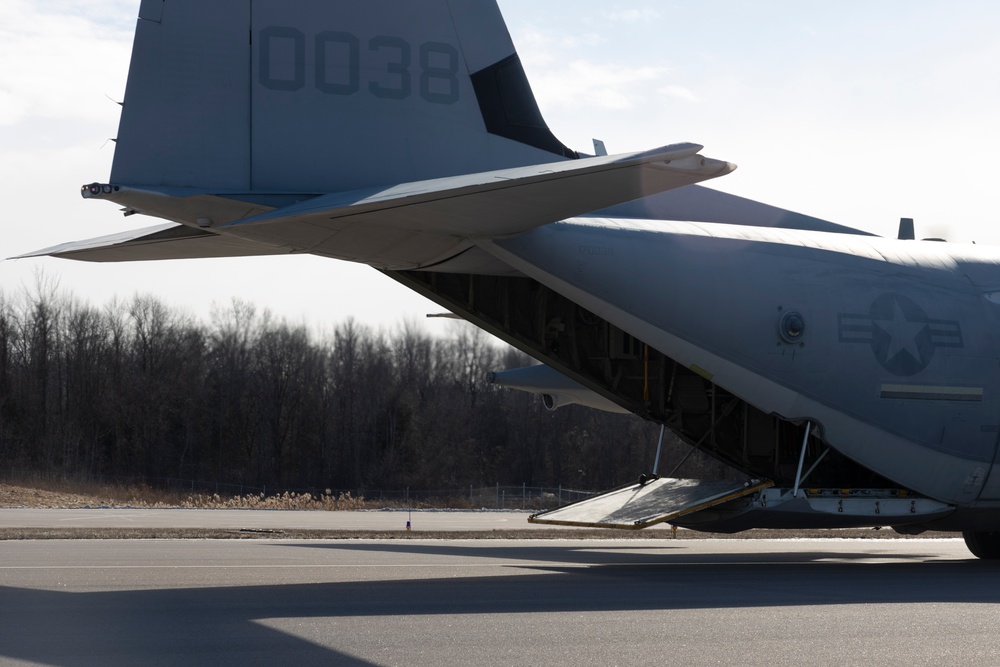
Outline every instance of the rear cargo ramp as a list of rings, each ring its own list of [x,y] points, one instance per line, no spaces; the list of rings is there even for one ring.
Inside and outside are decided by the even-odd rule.
[[[673,519],[751,494],[774,485],[771,481],[750,480],[745,482],[713,481],[690,479],[660,478],[641,484],[633,484],[553,510],[542,512],[529,517],[530,523],[572,526],[629,529],[640,529]]]

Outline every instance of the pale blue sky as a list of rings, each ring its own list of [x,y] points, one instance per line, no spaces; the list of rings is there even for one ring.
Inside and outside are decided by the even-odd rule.
[[[997,124],[1000,6],[993,3],[905,1],[812,3],[784,1],[598,2],[589,0],[499,0],[549,126],[564,143],[588,152],[592,136],[603,139],[612,153],[683,141],[704,143],[706,155],[735,162],[740,169],[711,186],[884,235],[894,233],[899,216],[915,217],[919,234],[949,237],[956,242],[1000,243],[1000,205],[993,162],[1000,146]],[[124,220],[112,205],[82,201],[78,186],[109,175],[118,110],[123,91],[138,0],[4,0],[0,7],[0,173],[7,199],[0,256],[8,256],[63,242],[156,223],[137,216]],[[201,314],[237,295],[283,316],[324,326],[353,314],[364,322],[393,324],[404,316],[416,318],[438,309],[369,269],[314,257],[99,265],[44,259],[0,263],[0,283],[9,292],[40,268],[82,297],[101,304],[114,294],[151,293]]]

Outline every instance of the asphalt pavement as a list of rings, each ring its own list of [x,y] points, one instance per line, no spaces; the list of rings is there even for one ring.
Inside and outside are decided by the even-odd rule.
[[[961,540],[351,540],[138,540],[29,540],[0,542],[0,664],[93,665],[539,665],[707,665],[1000,664],[1000,567],[972,559]]]

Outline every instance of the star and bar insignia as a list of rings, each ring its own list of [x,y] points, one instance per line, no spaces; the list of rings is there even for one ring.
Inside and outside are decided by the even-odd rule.
[[[909,376],[917,374],[929,365],[937,348],[963,348],[964,344],[959,321],[929,318],[922,308],[908,297],[897,294],[887,293],[876,298],[867,314],[838,314],[838,338],[841,343],[869,343],[876,359],[883,368],[896,376]]]

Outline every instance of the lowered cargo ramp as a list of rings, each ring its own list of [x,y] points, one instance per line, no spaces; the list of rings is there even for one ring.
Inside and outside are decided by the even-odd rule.
[[[663,522],[750,494],[773,485],[770,481],[751,480],[746,482],[710,481],[691,479],[660,478],[641,484],[634,484],[556,509],[539,513],[528,518],[530,523],[588,527],[639,529]]]

